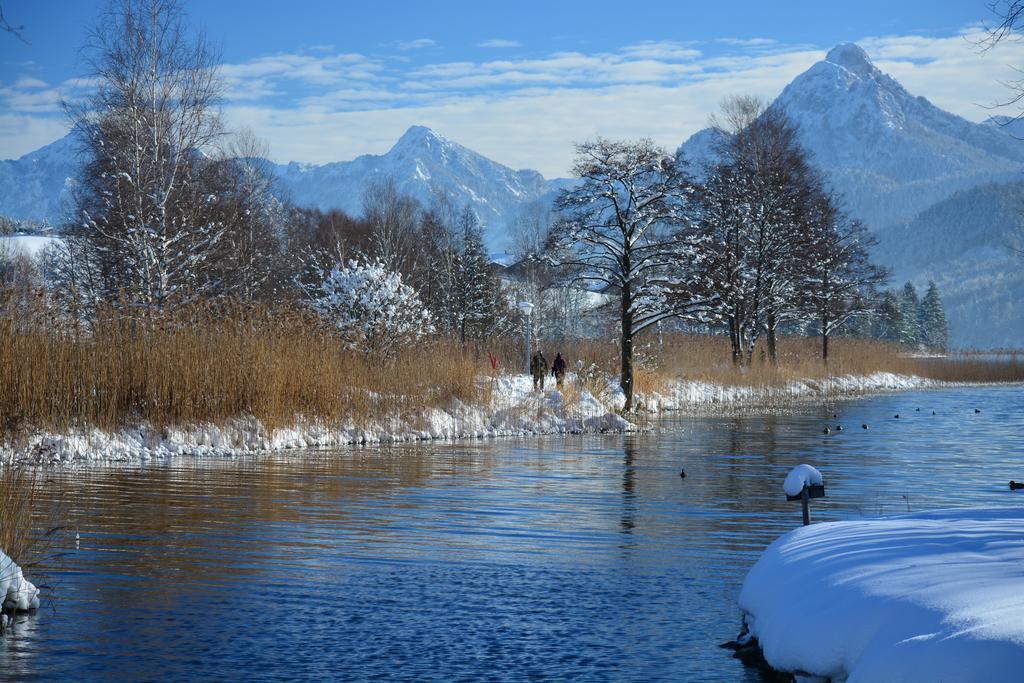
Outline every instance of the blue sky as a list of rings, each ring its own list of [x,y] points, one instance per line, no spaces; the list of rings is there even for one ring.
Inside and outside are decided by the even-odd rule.
[[[223,109],[229,125],[250,127],[268,143],[273,159],[320,163],[385,151],[409,125],[422,124],[510,166],[535,168],[550,176],[566,174],[575,141],[598,134],[613,137],[649,136],[671,148],[704,125],[724,95],[751,92],[769,98],[838,42],[859,42],[880,67],[913,91],[966,118],[979,121],[992,113],[981,107],[1006,95],[999,82],[1014,78],[1010,65],[1024,65],[1024,43],[1010,43],[982,56],[970,39],[989,16],[984,0],[953,2],[633,2],[377,2],[194,0],[184,2],[191,19],[221,50],[227,94]],[[92,0],[0,0],[8,21],[24,28],[29,45],[0,34],[0,158],[14,158],[59,137],[67,127],[58,102],[79,96],[88,87],[79,49],[103,2]]]

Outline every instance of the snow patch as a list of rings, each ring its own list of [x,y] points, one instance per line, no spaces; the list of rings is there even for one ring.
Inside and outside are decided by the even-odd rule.
[[[771,543],[747,576],[739,600],[751,636],[756,637],[769,664],[780,671],[801,672],[838,681],[1019,681],[1024,660],[1024,508],[944,510],[886,518],[817,524],[795,529]]]
[[[34,584],[25,579],[21,568],[0,549],[0,602],[4,610],[22,610],[37,609],[40,603],[38,597],[39,591]]]
[[[793,468],[788,474],[784,482],[784,490],[787,496],[799,496],[805,487],[813,485],[823,485],[824,481],[821,473],[815,467],[805,464],[800,464]]]

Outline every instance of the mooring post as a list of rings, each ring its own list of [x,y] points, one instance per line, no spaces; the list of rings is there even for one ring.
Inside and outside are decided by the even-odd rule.
[[[820,472],[811,466],[804,463],[793,468],[787,476],[783,486],[788,501],[801,501],[803,525],[810,525],[809,500],[815,498],[820,498],[825,496],[824,480]]]

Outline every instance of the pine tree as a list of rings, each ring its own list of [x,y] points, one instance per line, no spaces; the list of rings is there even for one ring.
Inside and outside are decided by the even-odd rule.
[[[461,240],[458,264],[457,288],[458,308],[458,335],[464,344],[468,337],[477,339],[486,337],[492,329],[498,317],[498,287],[489,270],[489,261],[483,239],[482,229],[474,211],[467,205],[458,218]]]
[[[927,348],[944,352],[948,344],[948,329],[943,304],[936,285],[933,281],[929,281],[927,291],[919,306],[919,317],[921,324],[921,341]]]
[[[918,312],[920,305],[919,297],[916,289],[912,283],[906,282],[900,295],[900,321],[897,336],[897,340],[902,344],[910,346],[916,346],[922,343],[920,327],[918,319]]]
[[[888,289],[883,294],[880,305],[872,319],[872,326],[869,334],[874,338],[890,342],[899,342],[901,319],[900,297],[896,290]]]

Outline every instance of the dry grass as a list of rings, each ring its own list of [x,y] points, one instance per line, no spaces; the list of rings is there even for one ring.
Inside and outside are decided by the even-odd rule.
[[[56,523],[61,505],[52,501],[44,504],[40,495],[43,474],[40,470],[0,462],[0,549],[25,570],[37,565],[51,547],[61,529]]]
[[[471,403],[489,400],[489,387],[474,378],[491,374],[486,352],[493,351],[499,358],[498,373],[521,372],[525,354],[518,339],[506,339],[475,348],[437,339],[402,350],[391,360],[344,350],[333,332],[304,310],[197,305],[156,321],[143,321],[108,310],[85,330],[54,325],[42,308],[22,303],[18,315],[0,315],[0,437],[15,441],[19,433],[42,428],[57,430],[87,426],[110,430],[141,422],[162,426],[212,422],[220,425],[233,418],[252,414],[269,429],[291,425],[300,417],[365,425],[375,419],[414,414],[423,407],[447,405],[454,397]],[[731,363],[727,339],[715,336],[674,334],[644,338],[636,353],[636,388],[640,393],[662,392],[671,379],[701,380],[724,385],[771,386],[794,380],[883,371],[965,382],[1024,381],[1024,366],[1017,357],[997,364],[980,358],[928,359],[910,357],[899,347],[865,340],[835,339],[828,367],[820,359],[817,339],[787,338],[780,340],[778,365],[769,363],[758,349],[750,367],[737,368]],[[580,385],[598,397],[618,371],[618,347],[608,340],[543,345],[549,363],[560,350],[571,368],[593,368]]]
[[[778,386],[794,380],[823,379],[830,376],[861,375],[883,372],[920,376],[949,382],[1024,382],[1024,356],[1009,354],[997,361],[967,354],[940,358],[916,357],[905,347],[880,341],[838,337],[830,339],[830,358],[827,366],[820,357],[820,339],[788,336],[779,340],[777,364],[769,363],[761,345],[756,350],[750,367],[733,366],[728,338],[723,336],[705,335],[667,334],[660,338],[648,336],[636,347],[635,385],[638,392],[662,392],[667,381],[678,379],[694,380],[729,386]],[[596,365],[606,377],[618,376],[619,363],[617,347],[607,341],[558,344],[549,344],[551,357],[557,351],[562,352],[572,366],[577,358]]]
[[[0,318],[0,423],[7,434],[39,427],[59,429],[85,425],[109,429],[141,421],[157,425],[222,422],[243,415],[254,415],[269,428],[292,424],[298,416],[360,421],[448,401],[452,396],[471,401],[478,397],[474,374],[483,367],[455,344],[438,341],[403,350],[392,360],[344,350],[333,333],[302,311],[196,307],[151,325],[112,313],[102,316],[87,333]]]

